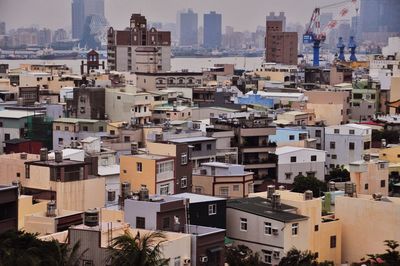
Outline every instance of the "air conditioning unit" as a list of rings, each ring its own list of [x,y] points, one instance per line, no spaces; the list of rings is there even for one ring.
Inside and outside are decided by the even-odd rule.
[[[206,256],[201,256],[200,258],[200,262],[204,263],[208,262],[208,257]]]
[[[184,264],[190,264],[191,263],[191,259],[190,258],[186,258],[183,260]]]
[[[273,235],[278,235],[279,233],[279,232],[278,228],[272,228],[272,231]]]

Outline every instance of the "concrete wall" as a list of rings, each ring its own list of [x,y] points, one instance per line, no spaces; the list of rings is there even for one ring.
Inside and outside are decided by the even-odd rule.
[[[120,176],[121,182],[130,182],[132,191],[139,190],[142,184],[147,186],[150,194],[157,194],[155,185],[156,179],[156,161],[154,160],[145,159],[132,156],[120,156]],[[142,163],[142,172],[137,171],[137,165],[138,161]]]

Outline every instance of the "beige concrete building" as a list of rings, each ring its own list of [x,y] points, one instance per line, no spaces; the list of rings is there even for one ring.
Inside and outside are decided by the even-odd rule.
[[[18,199],[18,229],[20,230],[24,229],[25,223],[25,216],[28,215],[35,213],[41,212],[45,212],[47,208],[47,200],[35,201],[33,200],[33,196],[27,195],[21,195]]]
[[[294,241],[291,237],[285,238],[283,249],[285,252],[294,246],[298,249],[303,250],[309,250],[318,254],[318,261],[333,261],[336,265],[340,265],[341,261],[341,241],[342,236],[341,227],[341,221],[330,215],[324,216],[322,214],[322,203],[320,198],[313,198],[301,193],[296,193],[285,190],[280,190],[276,192],[280,195],[280,200],[282,205],[290,206],[294,209],[296,214],[308,218],[301,224],[299,224],[299,232],[302,231],[301,237],[301,243]],[[264,192],[250,194],[249,197],[257,197],[268,198],[268,193]]]
[[[349,119],[350,111],[350,97],[349,92],[343,91],[307,91],[303,93],[308,99],[306,104],[306,108],[314,111],[316,118],[314,119],[318,122],[319,121],[323,121],[327,125],[337,125],[346,123]]]
[[[247,197],[249,193],[253,192],[254,181],[252,172],[245,171],[244,166],[235,164],[231,164],[216,162],[209,162],[207,163],[203,163],[198,171],[193,174],[193,192],[200,194],[230,198],[236,198]]]
[[[6,154],[0,155],[0,184],[10,184],[14,181],[20,181],[23,187],[26,183],[26,179],[25,162],[30,161],[34,161],[39,160],[39,155],[35,154],[19,153],[14,153],[12,154]]]
[[[389,192],[389,165],[387,161],[380,160],[378,159],[370,160],[368,155],[364,156],[364,160],[356,161],[349,164],[349,168],[351,180],[356,186],[356,190],[357,194],[368,194],[366,195],[379,194],[387,196]]]
[[[400,242],[400,231],[397,229],[400,222],[400,198],[389,197],[376,200],[371,195],[362,195],[358,194],[357,197],[347,197],[349,196],[336,197],[335,202],[335,217],[341,221],[342,225],[342,263],[360,262],[361,258],[366,258],[368,254],[379,254],[384,253],[386,248],[384,245],[384,240],[395,240]]]
[[[126,87],[121,89],[107,89],[105,99],[105,110],[108,117],[111,121],[124,121],[128,123],[132,123],[134,125],[140,124],[141,125],[145,124],[150,121],[152,113],[151,110],[151,104],[154,100],[153,95],[145,92],[138,92],[136,88],[132,87]]]
[[[314,112],[310,111],[288,111],[290,112],[286,112],[277,115],[277,120],[273,122],[278,124],[295,125],[305,125],[310,126],[315,125],[315,116]]]

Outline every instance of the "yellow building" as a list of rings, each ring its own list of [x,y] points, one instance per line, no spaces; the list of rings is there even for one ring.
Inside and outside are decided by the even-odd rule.
[[[158,194],[163,195],[174,194],[174,159],[173,157],[150,154],[136,154],[132,155],[124,155],[120,157],[120,176],[121,182],[127,182],[131,184],[132,191],[138,191],[144,184],[148,189],[150,194]]]
[[[297,208],[297,214],[309,217],[306,224],[307,230],[306,229],[307,234],[304,238],[305,243],[298,249],[306,249],[318,254],[318,261],[333,261],[336,265],[340,265],[341,261],[341,242],[342,244],[341,235],[341,223],[340,219],[336,219],[332,216],[322,216],[322,202],[320,198],[309,198],[304,194],[291,192],[287,190],[280,190],[276,192],[281,195],[280,197],[282,204],[290,205]],[[267,198],[267,192],[262,192],[260,193],[253,193],[248,196],[250,197],[262,197]]]
[[[335,216],[341,221],[342,227],[342,262],[352,263],[361,261],[361,258],[366,258],[368,254],[385,253],[384,240],[395,240],[400,242],[400,232],[398,229],[400,222],[400,198],[389,197],[380,199],[375,199],[371,196],[367,195],[359,195],[356,197],[347,197],[349,196],[336,197],[335,202]]]

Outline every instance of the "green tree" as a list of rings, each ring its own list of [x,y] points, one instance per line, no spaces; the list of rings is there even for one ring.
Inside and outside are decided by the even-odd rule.
[[[127,231],[122,235],[114,238],[109,248],[110,252],[109,260],[111,265],[120,266],[161,266],[168,265],[169,259],[163,259],[160,244],[166,241],[164,234],[158,232],[154,232],[141,236],[139,232],[134,237]]]
[[[316,197],[320,196],[321,192],[326,191],[326,184],[316,178],[311,176],[306,176],[300,175],[294,178],[293,187],[292,191],[295,192],[303,193],[308,190],[309,190],[313,191],[313,195]]]
[[[47,265],[62,266],[75,266],[79,265],[82,254],[78,255],[79,243],[75,244],[73,248],[69,249],[68,244],[62,243],[55,240],[51,241],[43,241],[37,238],[37,234],[28,233],[23,231],[8,231],[0,235],[0,266],[16,265],[43,266]]]
[[[396,249],[400,246],[398,242],[393,240],[385,240],[384,242],[386,247],[387,245],[386,253],[373,255],[371,254],[368,255],[369,259],[369,262],[373,261],[371,262],[377,263],[383,260],[383,263],[378,264],[380,265],[389,266],[396,266],[400,265],[400,252]]]
[[[228,247],[226,250],[226,263],[230,266],[259,266],[263,265],[260,259],[260,257],[258,253],[253,253],[253,251],[246,246],[244,245],[237,245],[239,246],[232,247]]]
[[[317,262],[317,254],[310,251],[302,251],[295,249],[297,248],[293,248],[287,252],[286,256],[282,258],[279,264],[279,266],[332,266],[335,264],[332,262],[327,261],[321,262]]]
[[[327,179],[327,181],[331,181],[330,180],[334,181],[345,182],[350,181],[350,172],[346,169],[345,169],[343,164],[342,166],[336,165],[336,167],[332,169],[331,170]]]

